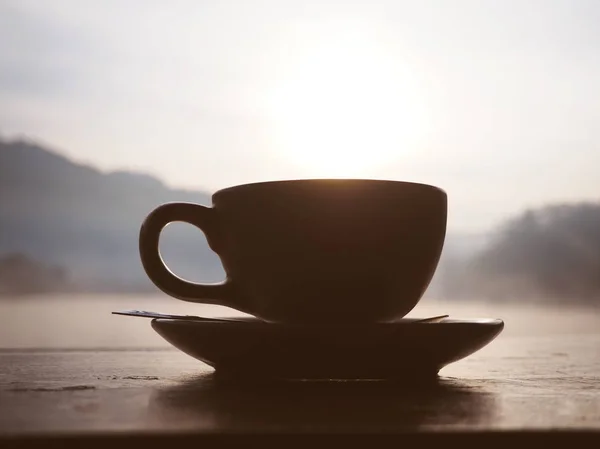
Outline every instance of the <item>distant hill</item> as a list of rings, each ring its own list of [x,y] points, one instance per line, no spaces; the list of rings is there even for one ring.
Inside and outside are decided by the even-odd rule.
[[[137,243],[139,228],[145,216],[157,205],[171,201],[188,201],[211,205],[209,193],[170,189],[156,178],[143,174],[122,171],[109,173],[103,173],[93,167],[77,164],[54,152],[37,144],[21,140],[10,141],[0,140],[0,254],[23,253],[43,263],[56,264],[66,268],[75,282],[93,289],[151,289],[139,260]],[[196,280],[212,281],[221,279],[223,275],[217,256],[209,250],[201,233],[190,226],[175,224],[165,230],[162,243],[167,261],[173,261],[174,267],[182,276],[192,277]]]
[[[501,300],[519,299],[550,301],[582,301],[600,304],[600,201],[563,204],[554,204],[526,211],[505,221],[486,245],[470,257],[453,261],[449,275],[444,278],[444,293],[449,296],[471,296]]]
[[[44,265],[22,254],[10,254],[0,258],[0,295],[18,296],[23,295],[53,292],[64,292],[72,289],[66,272],[62,267]]]

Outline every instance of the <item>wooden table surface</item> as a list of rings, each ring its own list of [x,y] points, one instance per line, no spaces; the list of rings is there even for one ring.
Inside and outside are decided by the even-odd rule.
[[[25,303],[23,314],[4,315],[1,333],[3,342],[43,343],[53,335],[52,346],[41,349],[0,349],[0,447],[10,443],[40,445],[47,449],[62,438],[67,438],[77,447],[83,438],[87,447],[95,441],[104,447],[117,445],[115,437],[129,447],[133,435],[145,444],[160,442],[163,446],[174,438],[191,438],[195,445],[202,445],[194,439],[242,435],[402,434],[418,435],[422,438],[455,438],[459,435],[483,435],[497,442],[507,435],[544,435],[554,442],[568,435],[571,446],[578,436],[600,436],[600,331],[596,312],[568,315],[562,309],[552,314],[545,309],[527,314],[521,308],[513,312],[494,309],[486,315],[506,318],[507,326],[499,337],[480,351],[443,369],[437,381],[426,384],[366,382],[320,382],[256,383],[219,381],[210,367],[170,347],[151,330],[147,321],[110,316],[114,305],[102,303],[102,313],[90,314],[86,305],[86,316],[98,315],[97,319],[63,321],[60,329],[53,324],[49,330],[37,330],[42,323],[25,320],[33,314]],[[102,349],[89,347],[92,335],[97,340],[125,342],[139,336],[136,347],[112,346]],[[46,322],[55,323],[66,310],[72,312],[79,302],[71,302],[68,308],[47,307]],[[88,338],[87,347],[66,350],[56,346],[63,342],[77,342],[77,335]],[[139,345],[144,341],[161,344],[150,348]],[[31,309],[37,312],[41,306],[32,304]],[[422,310],[423,317],[435,311]]]
[[[374,432],[533,429],[600,429],[600,335],[564,336],[554,338],[532,337],[501,337],[479,352],[442,370],[438,381],[422,384],[367,382],[221,382],[208,366],[173,349],[66,350],[0,350],[0,433],[4,435],[57,434],[77,432],[167,431],[208,433],[255,432]]]

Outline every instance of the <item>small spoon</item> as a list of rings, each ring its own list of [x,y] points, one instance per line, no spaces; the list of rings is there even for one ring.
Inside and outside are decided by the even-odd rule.
[[[441,321],[444,319],[449,317],[449,315],[439,315],[441,316],[436,316],[428,318],[421,319],[413,321],[413,323],[436,323]]]
[[[228,317],[230,318],[218,318],[202,317],[186,315],[176,315],[164,314],[153,312],[137,310],[126,310],[122,311],[112,312],[112,314],[119,315],[127,316],[131,316],[160,319],[179,319],[200,321],[209,322],[214,322],[233,321],[237,322],[241,321],[245,321],[248,319],[241,317],[243,318]]]

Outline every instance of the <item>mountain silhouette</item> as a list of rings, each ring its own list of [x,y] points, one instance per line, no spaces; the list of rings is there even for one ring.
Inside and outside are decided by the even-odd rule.
[[[598,304],[600,297],[600,201],[582,201],[574,203],[557,203],[527,210],[504,221],[488,244],[473,257],[453,263],[453,277],[448,279],[450,283],[445,286],[451,289],[447,293],[455,296],[469,294],[500,300],[505,300],[521,296],[529,300],[558,301],[580,301]]]
[[[152,288],[142,268],[138,252],[138,232],[143,219],[156,205],[171,201],[189,201],[211,206],[210,194],[202,192],[171,189],[155,178],[144,174],[122,171],[104,173],[93,167],[75,163],[43,146],[24,140],[0,140],[0,254],[23,253],[41,262],[65,267],[74,281],[89,288],[111,290],[115,288],[139,290]],[[217,256],[210,251],[201,232],[191,226],[177,223],[165,229],[161,243],[165,258],[179,275],[201,281],[216,281],[222,279],[224,275]]]

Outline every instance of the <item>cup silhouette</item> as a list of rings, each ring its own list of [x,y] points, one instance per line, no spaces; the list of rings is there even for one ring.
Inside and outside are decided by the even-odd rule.
[[[408,182],[350,179],[309,179],[265,182],[235,186],[218,191],[212,196],[213,208],[191,203],[169,203],[161,205],[151,212],[142,224],[139,242],[140,255],[144,269],[154,284],[166,294],[185,301],[227,306],[272,322],[305,324],[314,323],[367,323],[392,321],[408,314],[422,297],[435,272],[445,239],[447,214],[447,197],[444,191],[434,186]],[[183,280],[165,266],[158,249],[161,230],[170,222],[187,222],[203,230],[211,249],[219,256],[227,276],[225,281],[215,284],[199,284]]]

